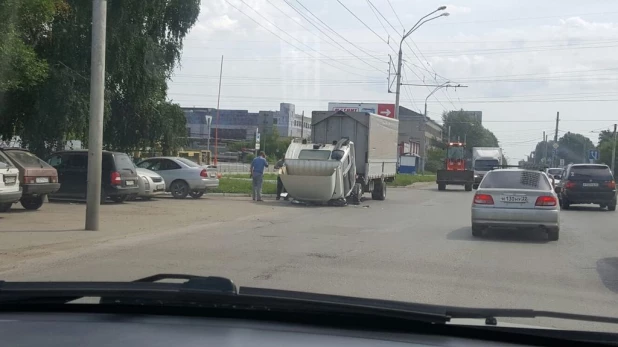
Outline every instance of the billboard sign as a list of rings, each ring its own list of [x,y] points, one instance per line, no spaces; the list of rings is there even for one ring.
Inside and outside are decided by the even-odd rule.
[[[367,112],[381,115],[387,117],[394,118],[395,114],[395,105],[393,104],[362,103],[338,103],[330,102],[328,105],[328,110],[331,111],[358,112]]]

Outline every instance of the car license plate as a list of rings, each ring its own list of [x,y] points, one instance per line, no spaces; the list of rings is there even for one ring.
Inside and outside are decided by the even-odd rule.
[[[157,185],[156,188],[158,190],[163,190],[165,188],[163,184],[159,184],[161,185]]]
[[[597,187],[600,185],[597,183],[582,183],[582,186],[585,187]]]
[[[16,183],[16,177],[14,176],[5,176],[4,178],[4,182],[7,184],[12,184]]]
[[[522,196],[506,195],[502,195],[501,197],[501,201],[507,203],[527,203],[528,201],[527,196]]]
[[[130,186],[134,185],[134,181],[126,181],[126,185],[129,186]]]
[[[49,178],[47,177],[36,177],[36,180],[35,178],[36,183],[49,183]]]

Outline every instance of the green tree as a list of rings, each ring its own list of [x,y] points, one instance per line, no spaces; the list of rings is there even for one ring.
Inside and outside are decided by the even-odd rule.
[[[557,157],[565,160],[565,164],[572,163],[588,162],[588,151],[596,148],[590,139],[581,134],[568,132],[558,140],[559,147],[557,151]]]
[[[425,168],[426,172],[435,172],[440,169],[444,168],[445,154],[445,150],[440,148],[431,148],[427,150],[427,160]]]
[[[167,102],[167,81],[179,59],[184,38],[197,19],[199,12],[199,0],[124,0],[108,2],[106,57],[104,143],[107,148],[128,151],[158,144],[171,150],[183,143],[177,139],[185,137],[185,119],[178,106]],[[72,138],[87,141],[89,108],[91,25],[92,1],[64,0],[66,7],[62,15],[56,14],[50,24],[45,26],[49,32],[29,45],[40,59],[47,62],[49,70],[44,81],[28,88],[10,91],[0,109],[0,128],[4,137],[19,135],[26,145],[40,154],[48,151]]]
[[[614,138],[613,131],[606,130],[601,132],[599,135],[599,142],[598,146],[600,157],[600,162],[610,166],[612,162],[612,153],[614,149]],[[618,157],[618,150],[617,152],[615,160]]]
[[[449,126],[451,135],[450,138],[451,141],[457,141],[466,142],[467,155],[470,156],[473,147],[499,147],[499,142],[495,135],[489,130],[482,126],[481,122],[471,115],[468,115],[461,110],[457,111],[444,112],[442,116],[444,130],[448,132]]]

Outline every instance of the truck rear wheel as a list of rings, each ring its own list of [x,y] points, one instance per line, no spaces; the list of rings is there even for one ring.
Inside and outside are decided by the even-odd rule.
[[[387,189],[385,181],[382,179],[378,180],[376,180],[374,184],[374,188],[372,192],[372,199],[375,200],[385,200],[386,198],[386,189]]]
[[[438,183],[438,190],[440,191],[444,191],[446,187],[446,184],[442,183]]]
[[[465,191],[472,191],[472,184],[465,184]]]

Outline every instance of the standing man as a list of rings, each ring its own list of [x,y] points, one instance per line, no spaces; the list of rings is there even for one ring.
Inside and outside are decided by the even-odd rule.
[[[265,158],[265,152],[261,151],[258,157],[254,158],[251,164],[251,168],[252,188],[252,197],[254,201],[263,201],[261,196],[262,192],[262,188],[264,171],[268,166],[268,162]]]
[[[281,194],[285,192],[286,194],[287,192],[280,178],[280,174],[278,174],[277,177],[277,189],[276,200],[280,200]],[[275,165],[273,169],[278,170],[282,168],[284,164],[284,157],[282,157]],[[284,199],[284,200],[288,200],[288,196],[287,195]]]

